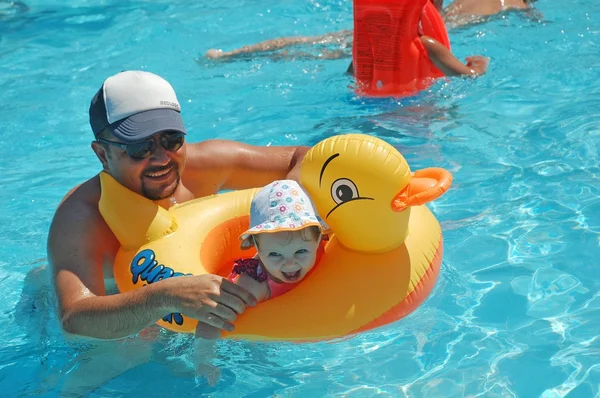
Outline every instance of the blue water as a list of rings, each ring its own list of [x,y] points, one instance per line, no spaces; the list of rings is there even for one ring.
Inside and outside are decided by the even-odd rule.
[[[202,56],[208,48],[230,49],[281,35],[313,35],[352,27],[351,1],[135,1],[32,1],[18,10],[0,1],[0,319],[0,389],[2,396],[57,396],[61,390],[84,391],[99,380],[91,397],[147,396],[280,397],[300,396],[391,397],[591,397],[600,395],[600,340],[600,158],[600,5],[596,0],[540,1],[535,4],[544,17],[538,22],[511,12],[480,24],[450,30],[453,51],[460,58],[477,53],[492,57],[489,73],[477,80],[445,79],[417,97],[401,100],[360,100],[348,87],[353,81],[343,74],[350,60],[276,60],[261,56],[229,63],[209,61]],[[67,343],[59,330],[47,269],[46,240],[52,213],[67,190],[100,171],[91,149],[87,113],[89,101],[105,77],[125,69],[144,69],[165,76],[176,88],[191,141],[224,137],[259,145],[313,144],[330,135],[351,132],[373,134],[395,145],[405,155],[413,170],[432,166],[445,167],[455,175],[453,189],[430,206],[444,228],[445,254],[441,275],[432,295],[416,312],[394,324],[344,341],[302,345],[270,343],[221,342],[220,352],[223,381],[213,389],[195,381],[189,364],[189,338],[165,335],[96,345]],[[111,368],[147,354],[148,362],[107,380]]]

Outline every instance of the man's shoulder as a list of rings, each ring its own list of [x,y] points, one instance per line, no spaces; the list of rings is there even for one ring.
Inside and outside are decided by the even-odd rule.
[[[229,166],[239,159],[240,155],[256,148],[260,148],[237,141],[221,139],[211,139],[200,142],[188,144],[186,159],[186,169],[203,170],[209,170]]]
[[[118,249],[118,242],[103,218],[98,207],[101,191],[100,180],[98,174],[88,180],[70,190],[57,208],[51,223],[48,236],[47,247],[49,263],[56,269],[70,269],[78,273],[82,272],[83,267],[87,267],[92,260],[87,257],[99,255],[114,255]]]
[[[195,159],[204,160],[209,160],[219,158],[225,153],[238,148],[249,146],[238,141],[222,139],[210,139],[199,142],[188,144],[187,156]]]
[[[70,190],[58,206],[51,222],[48,239],[48,249],[50,258],[55,260],[55,256],[59,256],[65,253],[70,253],[74,250],[73,247],[78,247],[82,246],[82,241],[89,241],[93,239],[103,242],[106,240],[102,232],[105,224],[98,208],[98,204],[100,196],[100,182],[98,176],[95,176]]]
[[[98,175],[97,175],[80,184],[74,187],[67,193],[58,206],[55,217],[71,217],[75,214],[84,213],[88,215],[95,212],[99,214],[98,205],[101,193],[100,180]]]
[[[187,148],[185,171],[183,175],[183,181],[186,187],[192,192],[195,197],[201,197],[219,192],[224,181],[229,173],[228,169],[231,162],[231,153],[226,150],[229,142],[230,151],[235,151],[236,142],[212,139],[197,143],[189,144]]]

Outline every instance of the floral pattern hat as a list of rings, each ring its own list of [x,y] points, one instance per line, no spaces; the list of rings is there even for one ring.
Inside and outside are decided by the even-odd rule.
[[[262,233],[269,233],[285,231],[296,231],[311,226],[318,226],[323,234],[330,228],[317,214],[309,197],[296,181],[290,180],[279,180],[267,185],[257,192],[251,204],[250,215],[250,228],[240,235],[241,249],[247,249],[255,245],[250,237],[255,234]]]

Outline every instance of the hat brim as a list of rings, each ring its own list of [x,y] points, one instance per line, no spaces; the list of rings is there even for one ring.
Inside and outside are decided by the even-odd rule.
[[[278,223],[266,222],[247,230],[239,236],[240,244],[240,248],[243,250],[247,250],[254,246],[251,240],[252,235],[267,233],[289,232],[301,230],[311,226],[315,226],[319,228],[322,234],[326,234],[329,230],[329,227],[323,222],[313,221],[302,224],[300,224],[296,227],[289,227],[281,228]]]
[[[109,125],[108,128],[116,138],[126,144],[138,142],[147,138],[161,131],[176,131],[186,133],[182,118],[179,112],[172,109],[162,108],[164,109],[155,109],[138,113],[130,116],[124,119]]]

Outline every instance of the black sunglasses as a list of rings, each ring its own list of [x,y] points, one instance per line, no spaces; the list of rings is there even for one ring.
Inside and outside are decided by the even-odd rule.
[[[97,142],[113,145],[125,150],[130,158],[134,160],[142,160],[148,158],[154,151],[156,147],[155,140],[151,138],[137,143],[127,144],[107,140],[99,138],[97,138]],[[184,133],[180,132],[166,132],[160,136],[159,141],[163,148],[166,150],[174,152],[178,150],[183,146],[184,140]]]

